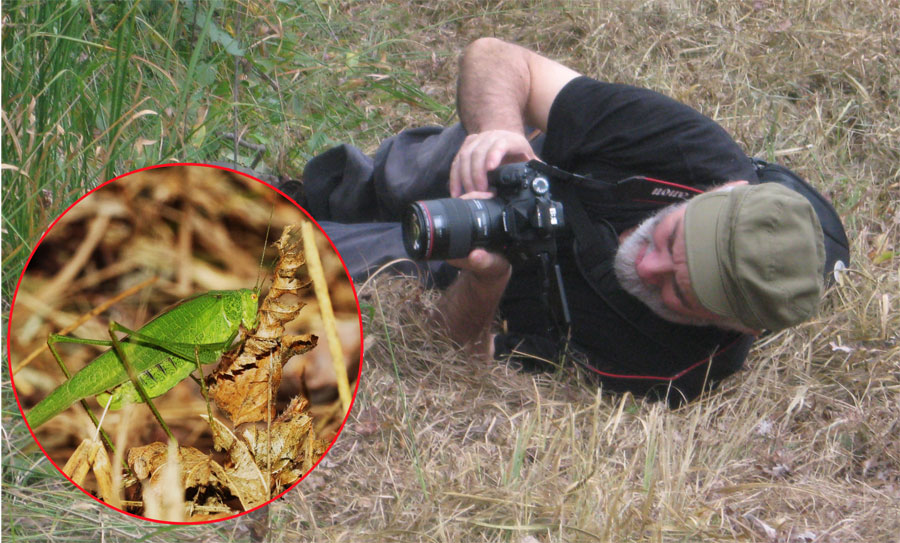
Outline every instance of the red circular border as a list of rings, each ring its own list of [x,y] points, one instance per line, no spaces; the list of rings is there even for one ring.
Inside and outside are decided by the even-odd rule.
[[[24,418],[24,412],[15,387],[11,357],[10,340],[13,313],[20,284],[35,252],[47,235],[65,214],[80,202],[95,191],[126,176],[148,170],[177,166],[197,166],[228,171],[256,181],[276,192],[292,203],[311,220],[325,237],[340,260],[353,291],[359,324],[360,342],[360,354],[358,376],[349,408],[335,436],[321,457],[298,481],[270,500],[254,508],[228,517],[194,522],[174,522],[148,518],[121,510],[99,499],[76,483],[50,458],[26,421],[25,422],[35,442],[53,466],[77,488],[102,505],[134,518],[156,523],[174,525],[188,525],[209,524],[236,518],[266,506],[292,490],[310,474],[327,455],[340,435],[348,419],[358,392],[360,379],[362,375],[364,351],[362,318],[357,291],[346,265],[331,239],[320,225],[305,209],[279,189],[253,176],[241,171],[221,166],[198,163],[172,163],[151,166],[131,171],[104,182],[82,196],[61,213],[46,230],[32,250],[19,277],[10,308],[10,315],[7,330],[7,362],[9,367],[11,384],[17,405]]]

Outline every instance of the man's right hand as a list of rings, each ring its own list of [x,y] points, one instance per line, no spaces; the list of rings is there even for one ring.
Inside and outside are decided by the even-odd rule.
[[[501,294],[511,270],[510,262],[501,254],[492,252],[479,248],[474,248],[466,258],[452,259],[446,261],[451,265],[467,272],[478,282],[496,287],[499,282],[503,283],[499,290]],[[459,197],[463,199],[488,199],[494,197],[492,193],[484,191],[470,191]]]
[[[448,260],[448,264],[466,271],[476,280],[484,286],[498,287],[501,294],[509,278],[511,266],[508,260],[502,254],[490,252],[484,249],[477,248],[472,250],[466,258]]]
[[[457,197],[467,192],[488,190],[487,172],[505,163],[526,161],[536,157],[524,135],[525,125],[547,132],[550,108],[559,92],[567,83],[578,76],[578,72],[522,47],[493,38],[481,38],[468,45],[460,61],[457,104],[460,120],[470,135],[466,138],[451,167],[449,187],[451,196]]]
[[[451,196],[456,197],[474,191],[489,191],[487,172],[507,163],[527,161],[536,158],[530,144],[522,133],[504,130],[490,130],[467,136],[459,150],[451,166],[449,188]]]
[[[504,256],[477,247],[466,258],[447,261],[463,270],[453,283],[442,295],[438,302],[435,318],[445,326],[451,337],[471,353],[489,357],[493,355],[493,343],[490,329],[501,298],[511,275],[511,266]]]
[[[511,275],[512,267],[503,255],[480,248],[476,248],[465,258],[449,260],[446,262],[462,270],[454,281],[443,293],[437,305],[438,309],[434,317],[446,327],[451,337],[472,352],[490,355],[493,344],[490,340],[489,330],[501,298]],[[489,192],[476,192],[465,193],[461,198],[488,198],[492,196]]]

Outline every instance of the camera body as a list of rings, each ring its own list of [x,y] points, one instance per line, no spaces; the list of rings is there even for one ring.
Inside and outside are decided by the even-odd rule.
[[[555,238],[566,228],[562,203],[551,199],[549,178],[526,163],[505,164],[488,173],[489,185],[495,189],[496,197],[488,199],[467,199],[451,198],[417,201],[405,210],[402,222],[404,247],[413,259],[453,259],[466,257],[472,249],[480,247],[505,254],[513,262],[525,262],[543,253],[555,253]]]

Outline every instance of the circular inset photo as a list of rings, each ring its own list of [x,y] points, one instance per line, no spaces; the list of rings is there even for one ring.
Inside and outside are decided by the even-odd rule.
[[[178,164],[140,170],[111,180],[80,199],[53,223],[29,258],[14,297],[7,336],[9,361],[17,402],[38,445],[61,473],[91,497],[126,514],[167,523],[199,523],[227,519],[267,504],[301,481],[323,458],[343,427],[355,397],[362,360],[362,324],[354,286],[333,244],[304,210],[271,186],[233,170],[205,165]]]

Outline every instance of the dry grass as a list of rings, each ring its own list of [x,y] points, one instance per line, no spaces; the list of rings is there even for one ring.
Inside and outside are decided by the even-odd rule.
[[[220,525],[219,539],[286,541],[626,541],[897,542],[900,531],[900,276],[898,272],[900,237],[900,4],[895,0],[840,2],[637,0],[544,2],[537,0],[496,3],[474,0],[425,1],[402,5],[366,0],[320,7],[346,18],[350,26],[335,29],[334,41],[354,51],[366,49],[375,35],[395,70],[403,70],[432,100],[452,104],[456,53],[476,36],[493,35],[529,46],[598,78],[653,87],[695,106],[724,125],[752,155],[781,160],[832,198],[851,237],[853,265],[812,322],[759,341],[743,370],[710,396],[677,410],[598,390],[569,369],[553,374],[524,374],[498,363],[468,359],[424,324],[422,310],[431,300],[411,282],[383,280],[363,288],[368,342],[360,390],[349,424],[322,464],[291,495],[268,506],[268,520],[242,518]],[[440,112],[373,95],[336,70],[332,84],[362,107],[379,111],[390,124],[355,132],[327,134],[374,151],[378,138],[408,126],[446,122]],[[56,512],[54,492],[28,496],[20,480],[12,499]],[[134,538],[140,528],[116,526],[103,531],[108,540]],[[195,529],[161,535],[171,541],[209,533]],[[323,59],[330,43],[308,44]]]

